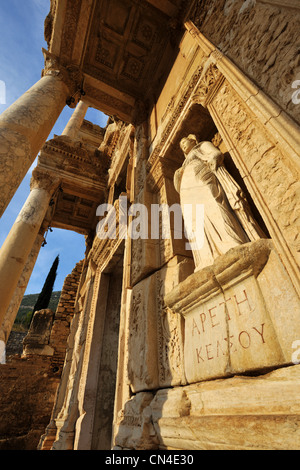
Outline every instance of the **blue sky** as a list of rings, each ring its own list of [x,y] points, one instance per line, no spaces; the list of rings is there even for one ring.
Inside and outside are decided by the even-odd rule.
[[[48,48],[44,38],[44,20],[50,10],[50,0],[0,0],[0,81],[5,82],[6,96],[5,104],[0,104],[0,114],[34,84],[40,79],[43,66],[43,60],[42,47]],[[84,258],[85,246],[85,241],[83,236],[70,231],[54,229],[52,233],[48,233],[46,246],[41,249],[37,262],[26,291],[27,294],[40,292],[52,263],[57,255],[61,256],[54,290],[61,290],[65,278],[72,270],[77,262]],[[0,246],[2,245],[29,194],[29,186],[32,169],[36,166],[36,161],[26,176],[0,221]],[[60,136],[73,111],[66,106],[51,133],[49,139],[55,134]],[[97,110],[89,109],[85,118],[96,124],[105,127],[108,118]]]

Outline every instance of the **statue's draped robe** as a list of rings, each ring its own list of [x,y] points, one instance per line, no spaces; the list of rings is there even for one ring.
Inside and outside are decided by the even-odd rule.
[[[219,158],[216,156],[208,156],[205,162],[205,156],[199,150],[201,143],[190,151],[182,167],[176,172],[174,181],[176,189],[180,194],[181,203],[185,225],[187,235],[191,245],[196,266],[196,270],[212,264],[217,257],[225,253],[230,249],[236,246],[250,241],[231,208],[224,190],[219,181],[214,171],[211,170],[212,159]],[[196,220],[196,204],[204,204],[204,227],[198,226],[200,219]],[[191,206],[193,209],[193,217],[189,216],[190,212]],[[204,228],[204,238],[201,234]]]

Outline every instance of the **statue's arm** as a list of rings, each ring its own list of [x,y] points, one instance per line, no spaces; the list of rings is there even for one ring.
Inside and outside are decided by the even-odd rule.
[[[175,172],[174,177],[174,187],[179,194],[180,190],[181,181],[183,173],[183,169],[181,168],[180,168]]]
[[[213,172],[216,172],[218,168],[222,166],[224,162],[224,156],[222,153],[216,152],[209,155],[208,154],[207,162],[210,168]]]
[[[212,171],[215,172],[219,167],[223,165],[224,160],[224,156],[221,151],[210,142],[204,142],[200,143],[200,144],[195,148],[198,158],[207,163]]]

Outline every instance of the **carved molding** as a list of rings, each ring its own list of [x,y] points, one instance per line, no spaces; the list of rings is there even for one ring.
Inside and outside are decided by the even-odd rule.
[[[49,192],[49,193],[54,191],[58,186],[60,182],[60,178],[56,175],[55,174],[48,171],[42,169],[37,166],[33,171],[32,173],[32,177],[30,183],[30,189],[31,191],[35,189],[43,189]]]
[[[81,9],[83,6],[83,0],[66,0],[67,2],[66,12],[64,20],[64,24],[62,34],[62,41],[61,45],[60,56],[65,57],[70,60],[74,49],[76,34],[79,25]],[[88,9],[87,5],[84,6]],[[81,39],[84,40],[84,37]]]
[[[267,4],[284,8],[290,8],[298,10],[300,9],[300,5],[298,1],[299,0],[257,0],[257,2],[263,4]]]
[[[163,132],[161,139],[154,149],[147,163],[147,170],[150,171],[151,167],[154,167],[164,145],[167,141],[171,133],[174,129],[185,108],[188,110],[195,104],[199,104],[206,108],[214,97],[225,78],[218,68],[216,64],[211,63],[208,67],[204,68],[205,63],[197,69],[189,83],[183,95],[178,104],[175,108]]]
[[[77,105],[81,97],[84,93],[83,88],[83,83],[84,77],[82,72],[78,66],[72,65],[63,65],[55,55],[43,48],[42,50],[44,55],[45,64],[44,68],[42,72],[42,76],[55,76],[64,83],[67,87],[70,95],[65,103],[71,108],[75,108]]]
[[[224,77],[218,68],[215,64],[211,64],[206,71],[201,79],[200,83],[195,90],[192,96],[191,100],[193,103],[200,104],[206,108],[224,79]]]
[[[163,147],[175,125],[183,110],[194,91],[195,88],[201,76],[203,71],[203,66],[197,68],[183,94],[178,104],[174,110],[164,130],[158,145],[154,149],[148,161],[147,168],[149,170],[159,156]]]
[[[99,179],[107,181],[110,162],[109,158],[101,152],[99,150],[91,151],[83,144],[80,141],[76,142],[65,136],[56,136],[55,138],[50,140],[45,144],[39,157],[39,161],[44,165],[53,167],[53,169],[63,170],[73,174],[87,175],[90,180]],[[51,158],[49,161],[49,154],[51,154]]]
[[[50,0],[50,9],[49,13],[46,18],[44,24],[44,36],[49,48],[51,40],[53,32],[54,21],[56,13],[57,7],[57,0]]]
[[[116,233],[113,239],[108,238],[104,239],[100,239],[96,234],[92,248],[89,254],[89,258],[94,262],[102,272],[116,254],[122,244],[123,244],[124,240],[121,236],[125,235],[120,233],[119,216],[120,213],[119,200],[116,200],[114,204],[116,219]]]

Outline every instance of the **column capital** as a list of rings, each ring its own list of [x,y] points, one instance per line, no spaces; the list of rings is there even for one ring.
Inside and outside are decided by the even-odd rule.
[[[30,190],[37,189],[43,189],[50,193],[54,191],[58,186],[60,182],[60,178],[56,175],[55,174],[37,167],[33,170],[32,175],[32,177],[30,183]]]
[[[72,65],[65,65],[60,62],[58,57],[46,50],[47,49],[42,48],[44,56],[45,64],[44,68],[42,72],[42,77],[47,76],[55,76],[64,83],[67,87],[70,95],[66,102],[70,108],[75,108],[82,95],[84,94],[83,89],[83,84],[84,76],[81,70],[78,66]]]

